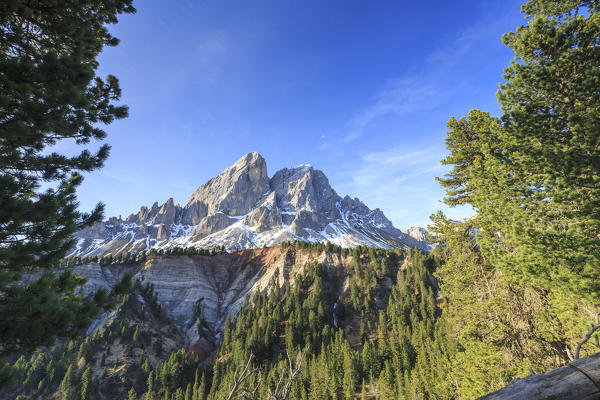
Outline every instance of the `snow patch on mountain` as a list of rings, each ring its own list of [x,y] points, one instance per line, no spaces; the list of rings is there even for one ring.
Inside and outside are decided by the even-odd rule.
[[[196,189],[185,206],[175,204],[172,198],[160,206],[156,201],[151,207],[141,207],[139,212],[124,219],[114,217],[76,233],[77,243],[70,254],[81,256],[116,254],[179,247],[211,248],[221,246],[230,251],[277,245],[284,241],[330,242],[345,247],[364,245],[383,248],[401,247],[406,248],[418,247],[424,249],[430,248],[421,234],[412,228],[406,232],[396,229],[379,208],[371,210],[357,198],[340,197],[330,185],[325,174],[309,165],[302,165],[277,171],[271,179],[267,175],[266,163],[259,153],[249,153],[219,175]]]

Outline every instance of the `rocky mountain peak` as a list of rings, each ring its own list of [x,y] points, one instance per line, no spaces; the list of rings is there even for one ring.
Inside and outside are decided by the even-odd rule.
[[[321,212],[332,218],[336,216],[336,203],[339,199],[337,193],[332,189],[326,176],[322,171],[313,169],[311,165],[302,165],[295,168],[285,168],[276,172],[270,182],[270,187],[276,194],[276,201],[279,208],[285,212],[298,211]]]
[[[251,152],[242,157],[233,165],[195,190],[192,194],[185,209],[193,207],[195,203],[202,203],[206,208],[206,216],[220,212],[227,215],[236,216],[247,214],[256,203],[269,190],[266,161],[258,152]]]
[[[260,153],[256,152],[249,152],[243,156],[229,168],[244,168],[245,166],[259,164],[266,166],[266,162]]]
[[[395,228],[379,208],[372,210],[356,198],[340,197],[331,186],[325,174],[309,165],[280,169],[269,179],[265,159],[258,153],[252,152],[245,155],[224,171],[197,188],[192,194],[187,204],[183,208],[171,198],[161,205],[156,202],[150,207],[141,207],[139,212],[128,217],[125,221],[113,218],[77,233],[79,244],[72,254],[83,255],[117,254],[123,252],[148,250],[152,248],[186,247],[191,246],[205,248],[223,246],[231,250],[275,245],[288,240],[327,241],[346,247],[361,245],[380,247],[428,247],[428,245]]]

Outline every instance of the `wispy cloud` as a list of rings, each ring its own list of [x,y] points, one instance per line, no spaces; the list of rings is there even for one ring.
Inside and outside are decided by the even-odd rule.
[[[190,40],[192,43],[188,52],[184,53],[179,50],[174,51],[174,53],[165,55],[165,57],[171,57],[173,62],[177,62],[179,66],[175,69],[171,69],[169,74],[162,76],[160,82],[161,88],[165,96],[170,94],[177,93],[181,89],[187,90],[191,85],[201,88],[209,88],[214,86],[220,82],[224,76],[223,69],[227,67],[233,53],[233,44],[231,39],[227,32],[221,32],[217,31],[206,34]]]
[[[222,32],[199,42],[196,46],[196,56],[194,61],[197,73],[202,76],[202,82],[214,82],[219,76],[223,59],[229,55],[231,48],[230,38],[224,33]]]
[[[480,24],[472,26],[466,29],[451,42],[441,46],[432,51],[426,59],[427,66],[435,68],[440,67],[444,69],[448,69],[458,63],[479,43],[484,41],[488,42],[499,39],[495,38],[497,27],[503,26],[504,20],[498,19],[491,23]]]
[[[429,176],[442,171],[442,167],[439,161],[439,156],[442,151],[440,148],[430,147],[409,152],[405,148],[395,147],[384,151],[368,153],[361,157],[359,165],[349,171],[350,179],[349,183],[359,191],[371,193],[371,197],[382,199],[387,197],[391,194],[397,194],[399,186],[407,182],[425,175]]]
[[[443,90],[434,84],[416,76],[412,76],[404,78],[393,80],[386,84],[386,88],[379,93],[376,97],[376,101],[353,117],[349,123],[349,132],[343,137],[343,142],[348,142],[358,138],[364,134],[364,129],[373,121],[387,114],[402,115],[418,110],[424,110],[433,108],[439,104],[441,100],[447,96],[448,92]]]
[[[367,105],[348,121],[346,133],[341,136],[341,143],[347,143],[357,139],[364,135],[367,127],[376,120],[387,115],[393,115],[398,116],[418,111],[430,110],[438,106],[452,96],[460,88],[456,87],[449,88],[447,84],[448,76],[452,69],[482,42],[497,40],[496,33],[497,28],[503,24],[503,20],[499,19],[491,23],[484,23],[473,26],[465,30],[453,40],[441,44],[428,55],[423,63],[418,67],[418,71],[387,81],[379,92],[375,94],[373,102]],[[330,141],[317,146],[321,151],[333,146]]]
[[[341,193],[349,193],[358,197],[371,207],[375,206],[381,208],[397,227],[404,228],[413,225],[426,226],[429,222],[428,216],[438,209],[449,210],[438,201],[443,197],[443,192],[434,177],[445,174],[446,168],[439,163],[444,148],[432,146],[410,151],[401,145],[383,151],[371,152],[364,155],[352,167],[348,166],[342,173],[341,184],[337,186]],[[454,217],[472,215],[471,211],[467,207],[459,209],[451,210],[450,214]]]
[[[335,184],[341,193],[347,193],[358,197],[371,207],[380,207],[396,226],[404,228],[413,225],[423,226],[429,224],[429,214],[441,209],[454,219],[474,214],[472,209],[466,206],[450,209],[440,201],[445,194],[434,178],[441,176],[448,170],[438,162],[445,156],[444,143],[414,149],[414,141],[404,139],[415,126],[404,126],[404,118],[396,118],[394,130],[401,134],[395,135],[411,145],[389,142],[385,150],[368,152],[347,164],[338,174],[340,184]],[[346,127],[336,138],[331,137],[316,146],[317,150],[345,152],[357,143],[368,143],[366,135],[377,134],[374,128],[379,121],[389,116],[400,117],[414,113],[427,112],[446,105],[466,84],[456,72],[482,45],[498,39],[498,31],[506,23],[501,18],[489,23],[483,22],[469,28],[453,39],[443,40],[426,58],[409,73],[386,82],[367,104],[348,120]]]

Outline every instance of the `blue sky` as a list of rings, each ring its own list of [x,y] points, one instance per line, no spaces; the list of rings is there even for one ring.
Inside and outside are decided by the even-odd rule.
[[[418,2],[384,1],[172,1],[137,0],[137,14],[124,16],[111,30],[122,41],[118,47],[106,49],[100,57],[100,75],[116,74],[123,90],[122,102],[130,107],[130,117],[106,127],[112,152],[103,169],[89,174],[78,192],[82,210],[90,210],[97,201],[106,203],[106,216],[125,216],[157,200],[160,204],[171,197],[184,205],[193,190],[250,151],[259,151],[266,159],[270,177],[278,169],[306,163],[324,171],[337,193],[358,197],[371,208],[380,207],[398,228],[427,224],[432,213],[441,208],[454,218],[471,214],[467,208],[449,210],[439,202],[444,193],[434,179],[446,171],[438,164],[445,154],[446,121],[452,116],[461,117],[474,107],[499,114],[495,96],[503,71],[513,54],[501,44],[501,35],[523,23],[519,1],[479,1],[467,0]]]

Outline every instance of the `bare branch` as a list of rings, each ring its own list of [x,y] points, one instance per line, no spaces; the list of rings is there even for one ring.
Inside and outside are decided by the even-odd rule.
[[[269,400],[287,400],[289,396],[291,389],[292,384],[296,376],[302,369],[302,364],[304,353],[302,352],[299,353],[296,358],[295,365],[293,365],[290,356],[286,351],[286,355],[288,363],[288,367],[282,365],[280,376],[278,382],[274,391],[269,388]],[[284,387],[282,387],[283,382],[286,375],[288,375],[287,370],[289,368],[289,375],[286,383]]]
[[[592,325],[589,330],[586,334],[577,344],[573,358],[573,360],[575,360],[579,359],[580,350],[583,344],[585,344],[592,336],[596,330],[600,329],[600,313],[599,311],[596,315],[596,321],[595,325]],[[598,338],[596,335],[596,341],[595,345],[600,348],[600,344],[598,344]]]
[[[574,361],[574,358],[570,350],[567,345],[567,348],[566,346],[565,350],[570,361]]]
[[[247,398],[253,398],[260,384],[261,380],[260,368],[249,370],[253,357],[252,352],[244,368],[238,368],[234,374],[234,382],[232,386],[230,386],[230,393],[227,400],[241,400]],[[255,375],[258,375],[258,382],[248,385],[244,385],[244,382]]]

